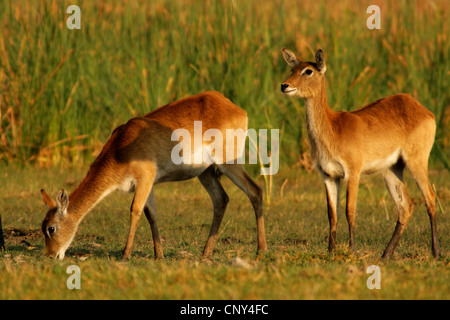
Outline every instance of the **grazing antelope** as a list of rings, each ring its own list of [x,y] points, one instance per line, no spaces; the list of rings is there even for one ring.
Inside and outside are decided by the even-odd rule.
[[[434,142],[436,127],[434,115],[410,96],[405,94],[392,95],[373,102],[366,106],[351,112],[335,112],[328,106],[325,85],[325,76],[326,66],[322,50],[316,51],[315,62],[303,62],[290,50],[282,49],[283,58],[292,69],[292,74],[281,86],[281,91],[286,95],[299,97],[305,99],[307,128],[312,159],[315,165],[322,175],[325,185],[328,207],[328,216],[330,228],[329,243],[329,253],[336,248],[336,230],[339,201],[339,192],[341,179],[347,182],[346,215],[349,227],[349,246],[354,252],[354,225],[358,188],[361,175],[379,172],[383,175],[386,186],[395,203],[398,214],[398,221],[392,237],[383,254],[383,258],[390,259],[412,214],[413,208],[403,177],[405,167],[409,169],[424,198],[431,224],[432,250],[434,257],[440,255],[436,230],[435,207],[435,196],[428,179],[428,158]]]
[[[45,237],[46,254],[63,260],[66,251],[73,239],[79,224],[86,214],[106,196],[115,190],[134,192],[134,198],[130,210],[131,220],[128,238],[121,258],[126,259],[130,257],[134,237],[140,215],[143,210],[151,228],[156,258],[164,258],[156,220],[156,212],[153,189],[154,185],[162,182],[188,180],[197,176],[213,201],[214,214],[210,232],[203,253],[206,258],[211,256],[220,226],[229,198],[219,182],[217,170],[229,178],[248,195],[256,214],[258,251],[263,251],[267,249],[265,236],[261,189],[246,173],[241,164],[230,162],[227,153],[227,161],[216,158],[222,152],[216,152],[213,162],[203,161],[196,163],[187,161],[177,165],[172,161],[171,152],[178,141],[172,141],[172,134],[177,129],[184,129],[194,136],[194,121],[202,121],[202,130],[215,129],[224,133],[228,129],[238,129],[247,130],[248,119],[245,111],[217,92],[205,92],[165,105],[142,117],[134,118],[115,129],[99,155],[91,166],[85,178],[69,196],[63,188],[58,193],[55,201],[42,189],[42,197],[49,210],[42,224],[42,231]],[[202,144],[199,150],[195,144],[192,150],[192,156],[202,151]],[[227,141],[223,141],[223,149],[227,149]]]

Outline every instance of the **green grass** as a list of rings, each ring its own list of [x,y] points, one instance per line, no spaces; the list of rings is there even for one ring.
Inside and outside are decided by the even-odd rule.
[[[40,231],[40,224],[46,211],[38,190],[43,187],[53,194],[61,187],[71,190],[82,178],[86,169],[66,168],[47,170],[9,168],[2,169],[2,178],[6,183],[0,187],[0,200],[7,250],[0,255],[0,299],[450,299],[449,259],[450,239],[447,231],[450,226],[448,211],[437,212],[438,228],[442,257],[436,260],[431,257],[429,221],[422,199],[417,188],[409,176],[407,181],[412,199],[416,202],[415,212],[402,238],[392,261],[384,262],[380,257],[392,234],[397,217],[393,204],[380,176],[369,176],[362,180],[358,202],[356,226],[356,238],[357,256],[347,250],[347,225],[343,211],[338,218],[338,249],[332,256],[327,253],[328,225],[324,190],[318,173],[306,174],[298,170],[284,171],[274,177],[274,186],[271,205],[265,207],[266,229],[269,251],[261,257],[256,256],[256,225],[251,205],[245,195],[226,178],[221,179],[230,199],[212,260],[202,261],[201,255],[212,219],[212,205],[206,192],[197,180],[158,185],[155,190],[160,232],[165,253],[164,261],[155,261],[149,225],[143,216],[140,221],[130,262],[121,262],[120,257],[129,229],[129,211],[132,195],[116,192],[105,199],[85,218],[63,262],[53,261],[43,255],[44,241]],[[433,172],[429,174],[444,211],[450,206],[450,177],[447,171]],[[70,290],[66,288],[67,267],[74,264],[81,268],[81,290]],[[365,272],[369,265],[378,265],[381,270],[381,290],[368,290],[365,284],[370,275]],[[248,269],[234,266],[232,262],[238,256],[250,265]],[[91,254],[85,262],[78,259],[79,253]],[[259,176],[256,180],[261,186],[264,180]],[[344,191],[341,208],[345,207]]]
[[[381,4],[382,29],[368,31],[366,24],[368,2],[351,0],[335,2],[323,1],[168,1],[78,1],[81,11],[81,30],[67,30],[65,22],[69,15],[64,12],[70,2],[45,0],[38,1],[10,0],[0,2],[0,162],[36,162],[42,165],[91,161],[114,127],[171,101],[207,90],[219,90],[248,112],[251,128],[279,128],[282,139],[281,163],[296,164],[299,154],[306,151],[302,101],[287,98],[280,93],[279,84],[288,77],[289,69],[281,57],[280,48],[291,47],[302,59],[311,60],[316,49],[321,47],[326,54],[329,103],[335,110],[350,110],[385,96],[401,92],[408,92],[435,113],[438,125],[437,139],[432,156],[433,163],[449,168],[450,76],[449,6],[446,1],[420,2],[400,1]]]

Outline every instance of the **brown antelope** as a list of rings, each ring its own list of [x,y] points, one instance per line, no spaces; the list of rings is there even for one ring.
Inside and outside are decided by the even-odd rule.
[[[126,259],[130,257],[134,236],[142,210],[150,224],[156,258],[164,258],[156,220],[156,211],[153,190],[155,184],[171,181],[179,181],[198,177],[200,181],[211,197],[214,209],[213,219],[209,235],[203,253],[206,258],[211,256],[220,226],[229,198],[219,182],[218,173],[224,174],[246,193],[252,204],[256,215],[258,251],[263,251],[267,249],[265,236],[261,189],[245,172],[242,165],[216,158],[221,152],[216,153],[213,163],[205,161],[199,163],[187,162],[176,164],[172,161],[171,153],[178,141],[173,141],[173,132],[177,129],[184,129],[194,135],[194,121],[202,121],[202,130],[214,129],[224,132],[228,129],[238,129],[247,130],[248,119],[245,111],[217,92],[205,92],[165,105],[142,117],[134,118],[115,129],[98,156],[91,166],[85,178],[69,196],[62,188],[54,201],[44,190],[41,190],[42,197],[49,210],[42,224],[42,231],[45,237],[46,254],[63,260],[66,251],[74,237],[78,226],[86,214],[106,196],[115,190],[134,192],[134,196],[130,211],[131,220],[128,238],[121,258]],[[193,146],[192,155],[202,151]],[[231,142],[223,141],[224,151]]]
[[[435,215],[435,196],[428,179],[428,158],[434,142],[436,127],[434,115],[408,94],[397,94],[380,99],[352,112],[334,111],[328,106],[325,85],[325,76],[326,66],[322,50],[316,51],[315,62],[303,62],[290,50],[282,49],[283,57],[292,70],[292,74],[281,86],[281,90],[285,95],[303,98],[305,102],[307,129],[312,160],[322,175],[325,185],[328,207],[328,215],[330,230],[328,251],[332,252],[336,246],[336,229],[339,204],[339,192],[341,179],[347,183],[346,215],[349,227],[349,246],[354,252],[354,228],[357,193],[361,175],[379,172],[383,175],[386,186],[395,203],[398,214],[398,221],[392,237],[382,256],[387,259],[391,257],[412,214],[413,208],[403,177],[405,167],[409,169],[424,198],[431,224],[432,246],[432,253],[436,258],[439,254]]]

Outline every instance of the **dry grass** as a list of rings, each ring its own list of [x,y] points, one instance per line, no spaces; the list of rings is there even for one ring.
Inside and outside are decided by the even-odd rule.
[[[0,203],[5,231],[7,251],[0,253],[0,299],[449,299],[449,237],[446,231],[450,226],[449,212],[438,212],[438,232],[443,256],[435,261],[431,256],[429,222],[420,196],[412,181],[408,180],[412,197],[417,203],[415,212],[401,240],[392,262],[382,262],[380,256],[394,229],[396,218],[395,209],[385,189],[381,178],[374,176],[363,180],[359,195],[356,234],[357,256],[347,250],[347,228],[344,214],[340,215],[338,221],[338,248],[334,256],[326,253],[328,226],[323,189],[318,173],[282,172],[274,178],[272,204],[266,207],[266,228],[269,250],[264,256],[256,258],[256,233],[254,217],[249,201],[242,192],[224,178],[223,184],[231,200],[221,227],[214,255],[211,260],[205,261],[200,258],[212,218],[212,204],[198,181],[165,184],[158,186],[155,194],[159,217],[159,225],[166,257],[164,261],[154,261],[150,229],[144,218],[140,221],[131,260],[125,263],[119,260],[128,230],[131,195],[115,193],[104,200],[84,220],[63,262],[53,262],[41,254],[44,244],[39,228],[46,210],[39,196],[39,190],[43,185],[49,190],[57,190],[60,186],[71,190],[83,174],[83,170],[35,170],[30,168],[17,170],[9,169],[3,171],[7,184],[0,187]],[[431,173],[444,211],[450,206],[449,176],[447,172]],[[81,290],[70,290],[66,288],[67,267],[74,264],[81,267]],[[381,290],[369,290],[366,286],[368,266],[374,264],[381,267]],[[263,178],[257,178],[258,183],[263,184]],[[237,257],[245,262],[235,263]]]

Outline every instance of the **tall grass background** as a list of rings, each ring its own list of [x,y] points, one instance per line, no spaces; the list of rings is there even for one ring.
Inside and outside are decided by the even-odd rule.
[[[279,85],[290,73],[279,51],[283,46],[292,49],[304,60],[312,60],[316,49],[323,48],[327,61],[328,104],[335,110],[350,110],[385,96],[402,92],[409,93],[435,114],[438,128],[435,146],[432,153],[432,166],[449,168],[450,80],[449,1],[318,1],[271,0],[267,1],[165,0],[143,1],[122,0],[76,1],[81,10],[81,30],[68,30],[66,9],[72,2],[52,0],[4,0],[0,5],[0,163],[35,163],[41,166],[74,164],[90,162],[96,156],[114,128],[132,117],[142,115],[166,103],[207,90],[218,90],[247,111],[251,128],[281,129],[280,166],[285,168],[296,165],[308,167],[303,101],[285,98],[280,92]],[[367,7],[375,3],[381,7],[381,30],[370,30],[366,27]]]

